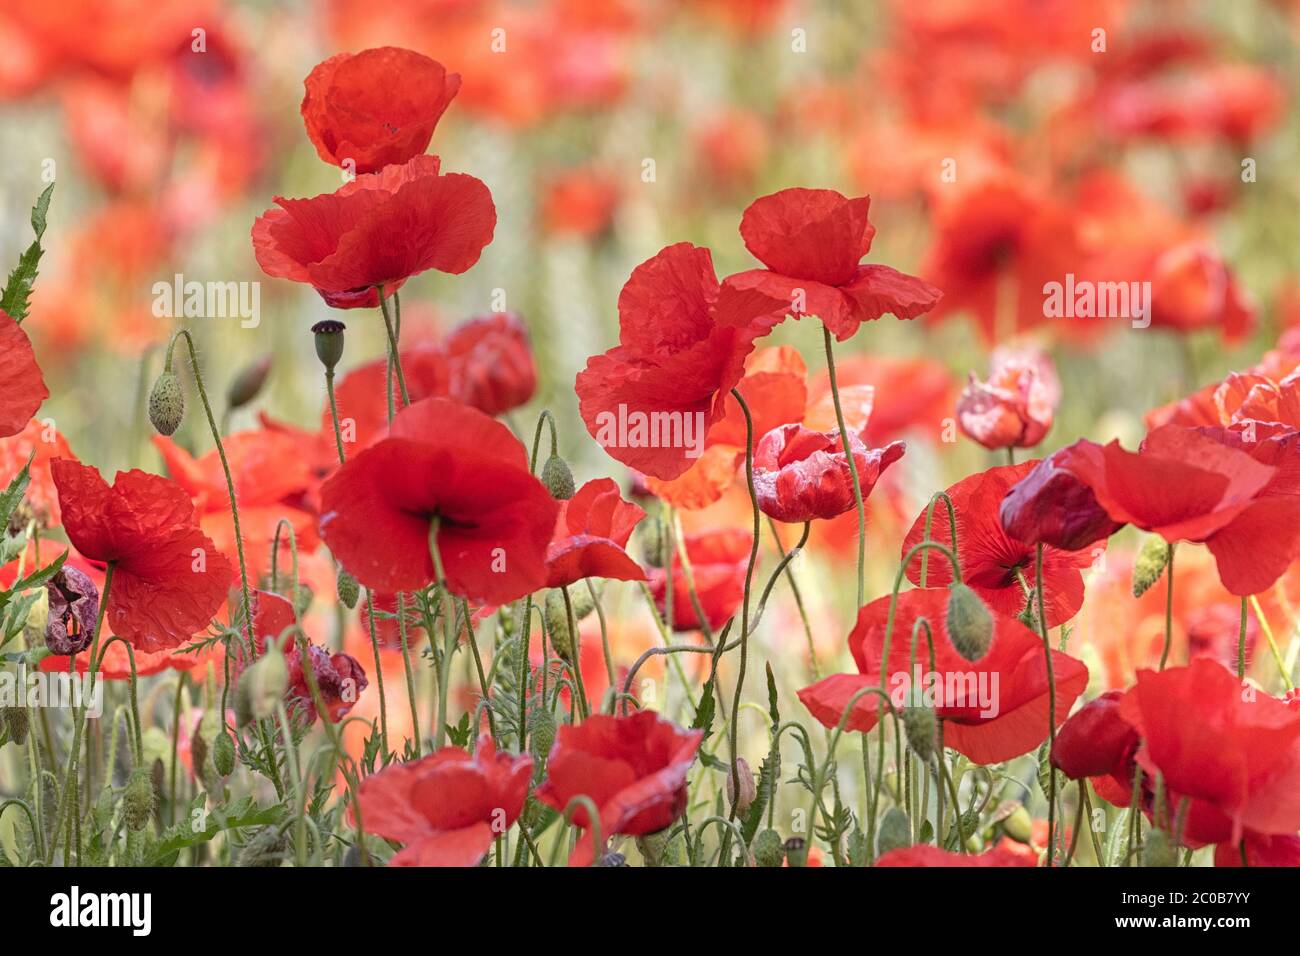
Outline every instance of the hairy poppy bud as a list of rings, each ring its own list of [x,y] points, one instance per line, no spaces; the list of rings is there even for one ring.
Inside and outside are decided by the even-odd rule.
[[[355,577],[344,569],[340,568],[336,580],[336,590],[339,601],[350,610],[356,607],[359,597],[359,585]]]
[[[537,706],[530,712],[528,720],[528,730],[530,737],[530,748],[535,758],[540,761],[545,759],[549,754],[555,739],[557,727],[555,717],[547,706]]]
[[[751,849],[756,865],[760,867],[773,868],[781,866],[785,858],[785,851],[784,842],[778,832],[772,829],[764,829],[755,836]]]
[[[927,762],[934,756],[938,742],[938,721],[933,708],[922,706],[913,706],[902,709],[901,717],[909,746],[923,762]]]
[[[248,712],[255,719],[263,719],[274,715],[277,705],[283,698],[288,685],[288,669],[283,654],[274,644],[270,644],[263,655],[245,671],[240,680],[240,690],[246,687]]]
[[[1141,865],[1145,867],[1174,867],[1178,865],[1178,848],[1164,830],[1153,828],[1147,835],[1142,847],[1141,858]]]
[[[223,728],[216,736],[212,757],[214,768],[221,777],[228,777],[234,770],[236,757],[235,746],[228,732]]]
[[[1028,845],[1032,843],[1033,837],[1033,821],[1029,813],[1023,805],[1015,801],[1008,801],[1006,805],[999,808],[999,814],[1006,812],[1001,821],[1002,831],[1009,837],[1017,842]]]
[[[573,497],[575,493],[575,482],[571,471],[565,460],[556,454],[552,454],[545,463],[541,475],[541,480],[553,497],[558,500],[567,500]]]
[[[154,811],[155,797],[153,783],[149,774],[142,769],[137,769],[130,778],[125,788],[122,805],[123,819],[130,830],[137,831],[142,830],[147,824]]]
[[[8,707],[0,708],[0,717],[11,741],[20,746],[26,742],[29,726],[29,718],[25,707]]]
[[[956,583],[951,588],[948,603],[946,624],[949,637],[956,650],[968,661],[977,661],[986,655],[992,639],[993,621],[992,616],[985,604],[970,587],[962,583]]]
[[[547,595],[544,611],[547,629],[552,645],[560,657],[568,663],[573,663],[574,644],[569,631],[568,612],[561,589],[551,589]],[[594,601],[586,588],[570,589],[569,598],[575,624],[581,620],[594,610]]]
[[[1140,597],[1160,579],[1168,561],[1169,547],[1164,538],[1157,534],[1148,534],[1144,539],[1134,563],[1132,579],[1132,592],[1135,598]]]
[[[661,830],[638,836],[635,842],[647,866],[652,867],[662,867],[671,864],[671,856],[668,852],[672,839],[672,828],[668,827]]]
[[[669,539],[666,530],[666,522],[652,518],[641,523],[638,530],[641,538],[643,559],[645,564],[652,567],[661,568],[665,566],[668,560],[667,549]]]
[[[884,816],[878,828],[877,843],[877,856],[882,855],[890,851],[907,847],[911,845],[911,824],[907,813],[899,807],[891,807]]]
[[[237,865],[241,867],[278,867],[281,863],[288,845],[287,836],[272,824],[257,831],[239,853]]]
[[[302,584],[298,584],[292,596],[295,612],[299,618],[303,617],[306,613],[314,599],[314,593],[311,588]]]
[[[312,325],[311,330],[314,335],[314,343],[317,356],[328,372],[332,372],[342,358],[344,347],[345,324],[336,320],[324,320]]]
[[[160,434],[167,436],[174,434],[183,420],[185,405],[183,393],[179,378],[168,368],[162,372],[156,380],[150,392],[148,410],[151,423]]]
[[[230,409],[236,409],[244,406],[254,400],[267,382],[273,359],[272,355],[268,354],[242,369],[231,382],[227,391],[227,404]]]
[[[737,773],[734,777],[729,767],[727,778],[726,792],[730,802],[735,805],[739,814],[745,814],[756,797],[756,787],[752,772],[746,760],[742,757],[737,757],[735,767]]]
[[[98,620],[99,596],[96,586],[86,574],[76,568],[65,565],[47,583],[48,612],[44,634],[46,647],[55,655],[69,656],[80,653],[90,647],[93,641]]]

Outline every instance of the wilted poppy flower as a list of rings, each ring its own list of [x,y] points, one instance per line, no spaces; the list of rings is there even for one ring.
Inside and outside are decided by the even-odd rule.
[[[704,452],[707,433],[726,413],[728,392],[743,378],[745,360],[762,330],[758,319],[786,308],[786,303],[759,292],[739,290],[730,280],[718,283],[709,250],[686,243],[670,245],[635,268],[619,295],[620,346],[590,358],[575,380],[580,412],[590,434],[613,458],[652,477],[671,480],[690,468]]]
[[[759,442],[754,457],[754,488],[760,509],[775,520],[791,523],[833,518],[856,507],[852,476],[839,431],[822,432],[794,423],[768,432]],[[906,447],[903,442],[893,442],[884,448],[868,449],[859,436],[848,431],[862,497],[868,496],[880,475],[888,466],[902,457]]]
[[[109,628],[141,651],[154,651],[176,647],[207,626],[225,599],[232,573],[229,562],[199,528],[190,498],[178,485],[166,479],[137,470],[119,473],[110,487],[96,469],[71,460],[58,459],[51,466],[63,516],[64,527],[73,546],[89,560],[114,564],[106,615]]]
[[[879,867],[967,867],[976,868],[999,867],[1033,867],[1037,865],[1035,857],[1000,845],[980,854],[968,854],[944,850],[936,846],[919,845],[891,850],[881,855],[873,865]]]
[[[1042,352],[999,350],[994,352],[989,380],[981,383],[973,372],[957,404],[957,421],[963,433],[988,449],[1027,448],[1038,444],[1050,429],[1060,397],[1060,387],[1049,358]]]
[[[598,809],[601,835],[606,840],[614,834],[643,835],[665,829],[685,812],[687,801],[686,778],[703,736],[701,730],[684,731],[649,710],[622,717],[595,715],[580,724],[560,726],[547,765],[547,776],[535,794],[540,802],[563,812],[575,796],[587,796]],[[585,829],[569,859],[569,866],[589,866],[595,853],[591,819],[586,806],[576,803],[572,819],[575,825]]]
[[[74,567],[65,564],[47,583],[48,617],[45,632],[45,644],[53,655],[69,656],[83,652],[93,644],[99,606],[99,593],[94,583],[85,573]]]
[[[547,577],[545,557],[560,506],[529,470],[526,451],[507,428],[476,409],[433,397],[408,406],[395,416],[388,437],[349,460],[321,488],[320,534],[341,563],[365,586],[388,592],[418,590],[436,578],[430,547],[431,522],[437,520],[437,542],[450,591],[478,603],[503,604],[543,587]]]
[[[859,673],[834,675],[799,691],[799,698],[819,722],[835,728],[854,694],[865,688],[882,686],[882,665],[886,670],[883,686],[895,707],[907,706],[913,693],[934,706],[937,716],[944,721],[944,743],[979,764],[997,763],[1026,753],[1047,739],[1050,695],[1042,639],[1019,621],[992,609],[993,633],[986,655],[973,663],[956,650],[947,631],[948,588],[927,588],[899,593],[887,664],[882,664],[891,597],[885,595],[862,608],[848,642]],[[1052,651],[1058,723],[1063,720],[1089,680],[1086,666],[1060,651]],[[876,726],[881,703],[877,695],[864,694],[854,703],[845,729],[866,733]],[[935,667],[931,669],[929,644],[921,628],[913,667],[911,640],[914,624],[924,617],[933,635]]]
[[[23,430],[49,394],[29,339],[17,321],[0,309],[0,438],[14,435]]]
[[[348,714],[368,684],[364,669],[357,660],[348,654],[340,652],[332,653],[327,649],[310,643],[306,648],[308,661],[316,687],[331,723],[336,723]],[[285,654],[289,677],[286,697],[290,704],[290,713],[295,719],[309,726],[315,723],[318,713],[310,682],[303,666],[301,655],[296,653]]]
[[[351,162],[353,173],[371,173],[391,164],[401,164],[425,152],[438,121],[460,88],[461,76],[446,71],[442,64],[410,49],[382,47],[351,54],[343,52],[316,65],[307,77],[301,111],[308,135],[321,159],[339,167]]]
[[[784,310],[771,318],[779,322],[786,314],[818,316],[841,342],[852,336],[862,322],[878,319],[887,312],[908,320],[931,310],[943,294],[929,283],[881,264],[860,265],[860,260],[869,252],[875,229],[868,219],[869,197],[850,199],[833,190],[790,188],[756,199],[743,214],[740,231],[747,249],[767,267],[731,277],[739,287],[757,289],[784,303]]]
[[[489,736],[481,738],[474,754],[449,746],[416,761],[396,763],[364,779],[359,790],[362,824],[366,831],[405,845],[388,863],[394,866],[472,867],[477,864],[495,840],[513,824],[522,810],[532,774],[532,757],[520,756],[497,752]]]
[[[1011,537],[1003,528],[999,506],[1009,490],[1033,471],[1036,462],[1030,461],[1014,465],[1000,466],[968,476],[946,490],[957,514],[957,554],[963,580],[994,609],[1009,616],[1018,616],[1026,607],[1028,589],[1036,582],[1036,547]],[[1098,555],[1093,547],[1066,551],[1050,545],[1043,552],[1044,609],[1049,628],[1071,619],[1083,604],[1084,590],[1081,569],[1089,567]],[[922,584],[922,558],[926,566],[925,587],[947,586],[953,578],[949,561],[938,551],[929,549],[914,556],[905,573],[914,584]],[[929,538],[949,547],[953,546],[946,507],[940,501],[934,509]],[[925,511],[919,513],[902,546],[903,556],[923,540],[925,532]]]
[[[1123,523],[1114,521],[1097,501],[1090,488],[1071,472],[1056,466],[1063,452],[1059,451],[1034,464],[1025,476],[1010,487],[999,507],[999,516],[1003,529],[1013,539],[1031,545],[1040,543],[1065,551],[1080,551],[1099,541],[1107,538],[1123,527]]]
[[[742,599],[745,574],[753,540],[751,531],[736,529],[720,529],[685,535],[683,542],[691,568],[691,576],[697,597],[709,628],[715,630],[734,614]],[[672,557],[672,629],[679,631],[697,630],[702,628],[679,555],[675,552]],[[666,614],[667,574],[663,568],[653,568],[649,573],[649,587],[660,614]]]
[[[7,438],[0,439],[0,487],[6,487],[30,461],[30,482],[17,515],[25,514],[42,529],[57,527],[61,522],[57,492],[52,479],[50,466],[53,459],[74,457],[66,440],[51,424],[33,418],[22,430]]]
[[[1089,487],[1097,501],[1113,520],[1132,524],[1159,534],[1170,542],[1184,540],[1204,543],[1214,553],[1223,585],[1235,595],[1250,595],[1267,589],[1287,568],[1300,546],[1300,499],[1292,477],[1300,449],[1293,443],[1274,443],[1258,452],[1271,458],[1267,463],[1228,443],[1230,436],[1170,425],[1151,430],[1137,453],[1126,452],[1116,441],[1104,446],[1080,440],[1052,457],[1056,468],[1068,471]]]
[[[561,587],[589,577],[612,578],[622,580],[645,580],[645,572],[625,551],[628,539],[637,523],[646,516],[643,509],[622,499],[617,484],[610,478],[588,481],[569,499],[562,503],[555,533],[547,550],[548,587]]]
[[[419,155],[403,165],[385,167],[381,172],[361,175],[334,192],[309,199],[276,199],[277,204],[256,220],[252,232],[255,255],[265,274],[311,284],[334,308],[376,307],[380,284],[389,295],[411,277],[430,269],[457,275],[472,267],[493,236],[497,215],[488,188],[477,178],[459,173],[441,174],[439,157]]]

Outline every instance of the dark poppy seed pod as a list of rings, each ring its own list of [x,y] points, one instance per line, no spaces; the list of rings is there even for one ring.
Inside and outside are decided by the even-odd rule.
[[[272,355],[267,354],[241,370],[231,382],[227,390],[227,404],[230,409],[240,408],[250,403],[260,394],[269,376],[273,360]]]
[[[808,848],[807,841],[801,837],[791,837],[784,842],[784,848],[788,865],[793,868],[800,868],[806,865],[808,854]]]
[[[922,706],[914,706],[903,709],[901,717],[909,746],[923,762],[928,762],[934,755],[937,749],[938,721],[933,708]]]
[[[751,851],[758,867],[773,868],[780,867],[785,859],[785,849],[784,842],[778,832],[772,829],[764,829],[756,835],[751,846]]]
[[[1135,598],[1140,597],[1156,583],[1160,580],[1168,560],[1168,544],[1159,534],[1149,534],[1144,539],[1134,563],[1132,579],[1132,592]]]
[[[556,454],[552,454],[544,464],[541,475],[541,480],[553,497],[558,500],[567,500],[573,497],[576,491],[574,478],[570,469],[565,460]]]
[[[25,708],[11,706],[0,709],[0,717],[11,741],[20,746],[26,742],[29,726],[29,718]]]
[[[44,632],[45,644],[53,655],[70,656],[85,651],[93,642],[98,619],[99,593],[93,581],[83,572],[74,567],[64,565],[47,584],[48,612]]]
[[[130,778],[125,788],[122,802],[123,820],[132,831],[140,831],[146,826],[154,811],[155,797],[153,783],[149,774],[142,769],[137,769]]]
[[[896,806],[890,808],[883,817],[878,829],[877,842],[877,849],[878,855],[882,855],[893,850],[905,848],[911,845],[911,825],[909,815],[903,810]]]
[[[336,580],[336,590],[339,601],[350,610],[356,607],[359,597],[359,585],[357,579],[344,569],[340,568]]]
[[[968,661],[977,661],[986,655],[992,639],[993,621],[991,614],[979,596],[968,586],[962,583],[956,583],[951,587],[947,610],[947,629],[950,640],[959,653]]]
[[[1141,858],[1141,866],[1146,867],[1174,867],[1178,865],[1178,848],[1164,830],[1153,828],[1147,835],[1142,847]]]
[[[183,393],[179,379],[170,369],[166,369],[157,378],[150,392],[148,410],[151,423],[160,434],[167,436],[174,434],[183,420],[185,405]]]
[[[234,770],[236,757],[235,746],[228,732],[223,728],[216,736],[212,757],[215,770],[223,778],[229,776]]]
[[[335,320],[324,320],[312,325],[311,330],[314,335],[314,343],[317,356],[328,372],[332,372],[342,358],[344,347],[344,338],[345,326],[342,322]]]

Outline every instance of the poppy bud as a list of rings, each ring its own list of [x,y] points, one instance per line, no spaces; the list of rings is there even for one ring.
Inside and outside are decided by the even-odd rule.
[[[1153,828],[1147,835],[1141,851],[1141,866],[1146,867],[1174,867],[1178,865],[1178,848],[1164,830]]]
[[[1132,591],[1135,598],[1140,597],[1161,578],[1168,560],[1169,547],[1164,538],[1157,534],[1148,534],[1144,539],[1134,563],[1132,579]]]
[[[751,851],[757,866],[769,868],[780,867],[785,859],[785,850],[784,843],[779,833],[772,829],[764,829],[757,834],[751,846]]]
[[[305,585],[298,584],[293,595],[293,602],[296,615],[300,618],[305,615],[311,604],[314,599],[314,593],[311,588]]]
[[[228,777],[234,771],[236,755],[234,744],[228,732],[223,729],[218,734],[215,741],[213,753],[213,766],[221,777]]]
[[[266,383],[272,364],[272,356],[268,354],[247,366],[233,379],[227,391],[227,404],[230,409],[243,407],[255,399]]]
[[[558,589],[553,589],[548,592],[545,604],[544,613],[547,629],[552,645],[560,657],[568,663],[573,663],[574,645],[569,631],[568,612],[562,591]],[[594,602],[589,592],[584,588],[570,590],[570,599],[575,625],[594,609]]]
[[[359,597],[359,585],[355,577],[344,569],[340,568],[336,580],[336,592],[340,603],[350,610],[356,607]]]
[[[168,368],[162,372],[156,380],[150,393],[148,409],[150,420],[156,430],[165,437],[175,433],[183,420],[185,405],[183,393],[179,378]]]
[[[807,857],[807,841],[801,837],[791,837],[785,841],[784,848],[788,865],[793,868],[800,868],[806,865]]]
[[[992,639],[993,619],[988,609],[976,593],[968,586],[962,583],[956,583],[951,588],[947,609],[947,631],[953,645],[962,657],[969,661],[978,661],[987,654]]]
[[[240,680],[240,692],[246,688],[248,713],[255,719],[263,719],[274,715],[277,705],[283,698],[288,685],[288,669],[283,654],[274,644],[270,644],[263,655],[245,671]]]
[[[934,756],[938,742],[938,722],[933,708],[922,706],[904,707],[901,716],[909,746],[923,762],[928,762]]]
[[[567,500],[573,497],[575,493],[575,482],[571,471],[565,460],[556,454],[552,454],[545,463],[541,475],[541,480],[553,497],[558,500]]]
[[[658,831],[638,836],[636,842],[638,849],[641,853],[646,865],[650,867],[662,867],[671,864],[671,857],[668,853],[669,846],[672,841],[672,827],[667,827]]]
[[[142,769],[137,769],[132,775],[125,787],[122,806],[123,818],[129,829],[136,831],[142,830],[147,824],[154,811],[155,803],[155,796],[153,784],[149,774]]]
[[[877,855],[879,856],[896,849],[901,849],[911,846],[911,824],[907,813],[899,807],[891,807],[886,813],[880,823],[877,836]]]
[[[668,541],[665,522],[651,518],[641,523],[638,530],[641,536],[643,560],[645,564],[652,567],[661,568],[665,566],[668,557],[666,553]]]
[[[314,334],[314,343],[317,356],[327,371],[332,372],[343,356],[345,324],[336,320],[324,320],[312,325],[311,330]]]
[[[25,707],[8,707],[0,708],[0,717],[11,741],[20,746],[26,742],[29,726],[29,718]]]
[[[276,826],[270,825],[258,830],[239,853],[237,865],[243,867],[275,868],[279,866],[283,859],[287,844],[287,837]]]
[[[1033,835],[1033,824],[1031,816],[1023,805],[1014,801],[1008,801],[1009,806],[1006,806],[1006,814],[1001,821],[1002,830],[1009,837],[1017,842],[1028,845],[1032,843]],[[1000,814],[1004,808],[999,808]]]
[[[44,634],[46,647],[55,655],[69,656],[82,652],[92,645],[98,620],[99,595],[95,584],[85,573],[74,567],[65,565],[51,578],[46,587],[48,610]]]
[[[538,706],[533,709],[528,718],[528,731],[531,737],[530,744],[531,751],[537,760],[542,761],[548,756],[553,745],[557,729],[554,715],[547,706]]]
[[[752,772],[746,760],[742,757],[737,757],[735,767],[737,773],[734,778],[730,768],[727,777],[727,793],[729,801],[735,805],[739,814],[745,814],[756,797],[756,787]]]

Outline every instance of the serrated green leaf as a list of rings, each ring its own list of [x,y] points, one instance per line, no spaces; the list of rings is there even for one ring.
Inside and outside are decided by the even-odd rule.
[[[774,674],[770,662],[766,662],[766,672],[769,707],[769,713],[774,727],[779,726],[780,722],[780,716],[778,706],[778,697],[776,684]]]
[[[216,808],[207,813],[204,829],[195,830],[193,823],[196,814],[203,810],[206,800],[202,794],[192,801],[188,812],[182,820],[164,832],[158,842],[150,847],[149,856],[146,865],[164,867],[173,866],[182,849],[208,842],[220,833],[228,830],[273,824],[279,821],[284,809],[278,805],[265,808],[258,807],[251,798],[245,797],[227,810]]]
[[[696,715],[690,729],[704,731],[703,738],[707,739],[711,732],[716,703],[715,698],[715,678],[711,676],[702,689],[700,701],[696,708]]]
[[[0,528],[7,527],[14,511],[23,497],[30,481],[30,467],[35,454],[33,450],[27,462],[17,475],[12,479],[4,492],[0,494]]]
[[[18,264],[9,275],[3,291],[0,295],[0,308],[19,323],[27,316],[31,290],[38,273],[38,266],[43,253],[41,242],[46,227],[48,210],[54,186],[52,182],[41,194],[32,210],[31,223],[36,238],[21,255]]]

